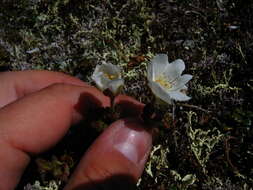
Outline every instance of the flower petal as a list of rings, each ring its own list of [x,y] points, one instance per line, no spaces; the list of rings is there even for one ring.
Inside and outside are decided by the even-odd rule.
[[[92,79],[96,84],[99,89],[103,91],[104,90],[107,88],[108,84],[110,81],[109,79],[105,77],[103,72],[99,72],[97,73],[93,72],[95,73],[91,76]]]
[[[185,64],[182,59],[178,59],[174,61],[168,65],[166,66],[168,67],[164,68],[163,73],[164,71],[164,76],[168,77],[169,82],[173,82],[174,81],[180,76],[181,76],[181,75],[185,68]]]
[[[115,65],[114,65],[110,63],[103,62],[101,65],[100,70],[101,71],[110,75],[115,75],[119,77],[120,75],[121,70],[119,66]]]
[[[148,84],[154,95],[164,101],[168,103],[169,104],[173,103],[172,102],[168,92],[166,92],[166,90],[161,87],[158,83],[151,81],[150,80]]]
[[[187,101],[191,99],[191,97],[189,97],[183,93],[182,93],[179,91],[171,91],[173,92],[169,92],[170,97],[173,99],[177,101]]]
[[[176,80],[173,85],[171,89],[168,90],[170,91],[174,91],[179,90],[185,88],[185,84],[190,80],[192,79],[192,75],[186,74],[183,75]]]
[[[187,90],[189,88],[185,85],[179,90]]]
[[[112,92],[113,92],[113,93],[115,96],[118,92],[120,88],[120,87],[124,85],[124,80],[122,79],[117,79],[110,81],[108,85],[108,89]]]
[[[156,76],[158,76],[162,74],[166,66],[169,65],[168,58],[169,57],[165,54],[159,54],[155,56],[151,61],[151,62],[148,67],[148,78],[149,80],[153,80],[153,82],[156,78]],[[149,68],[150,67],[152,68]]]
[[[121,68],[118,66],[114,65],[110,63],[103,62],[101,65],[97,65],[91,77],[92,79],[96,84],[99,89],[103,91],[107,89],[109,89],[115,94],[120,86],[123,85],[124,81],[125,80],[121,79]]]

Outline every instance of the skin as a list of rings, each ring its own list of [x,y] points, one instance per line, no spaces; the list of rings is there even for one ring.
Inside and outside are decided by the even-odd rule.
[[[10,190],[15,188],[19,181],[32,156],[43,152],[54,146],[66,133],[71,125],[85,118],[90,108],[97,107],[108,107],[110,104],[108,97],[104,96],[99,90],[73,77],[61,73],[45,71],[22,71],[18,72],[8,72],[0,73],[0,163],[0,189]],[[152,145],[152,138],[149,132],[146,131],[141,121],[137,118],[130,117],[137,116],[142,112],[143,105],[129,97],[125,96],[117,96],[116,103],[124,109],[124,114],[129,117],[115,122],[98,137],[94,143],[84,155],[64,190],[91,189],[105,188],[110,189],[122,187],[121,189],[128,188],[135,184],[141,175]]]

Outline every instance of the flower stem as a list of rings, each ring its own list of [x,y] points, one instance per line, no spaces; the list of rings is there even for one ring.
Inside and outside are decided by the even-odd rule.
[[[172,103],[172,118],[174,123],[175,117],[175,110],[176,106],[173,100]]]
[[[110,96],[110,103],[113,114],[115,109],[115,104],[114,99],[115,101],[115,96]]]

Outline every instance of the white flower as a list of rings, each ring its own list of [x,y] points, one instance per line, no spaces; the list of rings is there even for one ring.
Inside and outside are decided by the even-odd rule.
[[[122,87],[124,83],[124,81],[121,76],[121,68],[118,66],[108,63],[103,62],[101,65],[97,65],[92,76],[91,77],[92,79],[96,84],[99,89],[103,91],[107,89],[109,89],[115,96],[119,91],[120,87]]]
[[[188,90],[185,84],[190,80],[192,79],[192,75],[187,74],[181,75],[185,68],[185,64],[184,64],[183,60],[179,59],[176,60],[171,63],[168,62],[168,58],[166,54],[158,54],[152,59],[150,64],[148,65],[147,72],[147,77],[149,82],[149,86],[154,94],[156,96],[169,104],[173,103],[172,102],[172,100],[182,101],[186,101],[190,99],[190,97],[181,92],[184,90]]]

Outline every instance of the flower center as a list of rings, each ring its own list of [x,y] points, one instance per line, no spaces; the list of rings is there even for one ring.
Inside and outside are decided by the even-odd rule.
[[[161,76],[160,76],[154,81],[158,83],[159,83],[159,84],[167,89],[170,89],[172,86],[172,84],[167,80],[166,79],[163,75]]]
[[[114,79],[118,77],[116,75],[112,75],[105,73],[104,72],[105,77],[111,80],[115,80]]]

